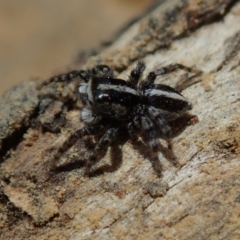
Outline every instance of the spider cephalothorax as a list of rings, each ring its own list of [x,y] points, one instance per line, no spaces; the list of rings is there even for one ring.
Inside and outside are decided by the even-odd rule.
[[[87,174],[98,159],[98,155],[105,150],[116,141],[120,134],[121,129],[125,129],[131,138],[136,134],[143,133],[152,151],[156,152],[159,147],[159,136],[164,139],[169,140],[172,134],[172,130],[169,124],[169,122],[179,118],[193,107],[191,103],[186,100],[178,91],[166,85],[153,83],[157,76],[165,74],[181,69],[191,72],[191,69],[179,64],[172,64],[148,73],[145,80],[139,81],[146,65],[142,62],[138,62],[135,68],[132,70],[128,81],[115,78],[112,69],[106,65],[99,65],[91,70],[85,71],[74,71],[54,77],[50,81],[55,82],[69,80],[79,77],[83,80],[80,84],[79,89],[79,94],[83,107],[81,114],[81,120],[85,123],[84,127],[71,134],[69,138],[57,152],[54,157],[54,164],[62,153],[71,146],[80,138],[89,135],[101,135],[100,139],[89,157],[86,169]]]

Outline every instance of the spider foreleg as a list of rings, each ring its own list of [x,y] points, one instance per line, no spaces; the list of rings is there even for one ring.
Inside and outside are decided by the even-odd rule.
[[[57,75],[45,81],[41,84],[41,87],[50,84],[48,83],[57,82],[69,82],[78,77],[79,77],[85,81],[86,82],[90,81],[91,75],[89,72],[90,71],[79,70],[75,70],[64,74]]]

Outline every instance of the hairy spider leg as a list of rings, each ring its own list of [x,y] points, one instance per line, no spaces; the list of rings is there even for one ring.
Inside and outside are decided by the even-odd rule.
[[[170,138],[173,133],[167,122],[160,116],[159,115],[156,119],[157,122],[160,127],[160,131],[166,139],[168,146],[169,149],[172,149],[171,138]]]
[[[152,121],[156,122],[159,127],[160,132],[162,133],[165,138],[166,136],[166,140],[167,139],[173,134],[172,131],[167,122],[162,116],[163,115],[161,110],[159,110],[156,108],[151,107],[148,111],[149,111],[149,115],[152,120]]]
[[[148,74],[145,81],[142,82],[141,89],[147,88],[149,85],[153,84],[157,76],[158,76],[171,73],[181,69],[182,70],[186,70],[184,71],[198,73],[200,72],[196,70],[189,67],[185,66],[181,64],[175,63],[177,64],[171,64],[160,68],[154,71],[148,73]]]
[[[99,65],[95,66],[94,68],[92,68],[91,72],[93,76],[101,77],[114,78],[114,74],[112,69],[109,66],[105,65]]]
[[[158,174],[161,174],[161,165],[157,155],[157,153],[160,147],[162,147],[157,135],[157,130],[156,132],[154,124],[152,121],[149,117],[143,117],[142,115],[141,119],[142,123],[142,127],[150,147],[154,155],[153,161],[154,165],[153,164],[154,168]],[[170,145],[170,142],[169,143]]]
[[[141,120],[139,116],[135,117],[134,118],[129,124],[128,123],[127,129],[130,136],[132,137],[137,133],[138,133],[141,128]]]
[[[140,78],[146,67],[144,62],[140,61],[138,61],[136,66],[134,67],[136,68],[133,68],[130,74],[128,82],[129,81],[131,83],[133,87],[136,87],[138,83]]]
[[[95,165],[98,160],[100,160],[99,154],[100,155],[106,151],[108,147],[112,145],[115,140],[117,139],[118,135],[118,128],[109,128],[106,132],[100,139],[96,145],[94,149],[91,153],[88,160],[85,170],[85,175],[89,175],[90,171],[92,166]]]
[[[76,78],[79,77],[85,81],[87,84],[91,78],[91,77],[96,75],[99,74],[104,77],[114,78],[112,77],[114,77],[112,69],[106,65],[96,65],[91,71],[77,70],[71,71],[67,73],[58,75],[51,78],[43,83],[43,86],[48,84],[52,82],[56,82],[71,81]]]
[[[156,131],[153,123],[149,117],[142,116],[141,119],[142,127],[143,129],[149,144],[149,145],[153,152],[154,152],[158,151],[159,143],[158,136],[157,138],[157,133]]]
[[[52,168],[56,168],[57,164],[57,162],[60,158],[64,152],[65,152],[76,143],[77,140],[85,136],[94,135],[99,133],[105,129],[103,128],[107,127],[103,124],[95,124],[97,125],[92,125],[86,126],[72,133],[59,149],[57,151],[54,155],[51,162]]]
[[[79,70],[75,70],[64,74],[62,74],[55,76],[44,82],[43,82],[42,86],[44,86],[50,83],[55,82],[62,82],[67,81],[69,82],[78,77],[79,77],[85,81],[86,82],[90,81],[91,75],[89,72],[90,71]]]

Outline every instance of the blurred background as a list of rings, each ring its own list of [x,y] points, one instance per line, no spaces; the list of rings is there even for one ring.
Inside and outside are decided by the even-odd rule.
[[[0,0],[0,96],[7,89],[21,81],[29,80],[32,76],[43,79],[50,77],[58,70],[62,69],[70,63],[79,51],[86,49],[97,47],[103,42],[109,40],[123,27],[130,21],[144,12],[153,4],[154,0],[55,0],[43,0],[39,1],[23,0]]]

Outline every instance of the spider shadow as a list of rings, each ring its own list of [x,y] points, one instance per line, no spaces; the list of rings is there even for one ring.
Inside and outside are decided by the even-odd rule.
[[[128,140],[130,138],[126,134],[122,134],[118,140],[118,141],[113,144],[110,149],[110,164],[105,164],[93,170],[89,173],[89,177],[95,177],[101,175],[102,175],[106,172],[113,172],[117,170],[122,164],[122,151],[120,147],[120,146],[125,144]],[[87,164],[88,158],[82,154],[79,158],[81,159],[74,157],[71,158],[71,162],[64,163],[57,166],[53,169],[51,170],[55,172],[55,173],[68,172],[69,172],[76,169],[85,168]],[[89,153],[94,150],[95,145],[95,141],[96,141],[100,140],[96,138],[94,142],[93,139],[86,138],[88,139],[84,139],[81,143],[79,147],[84,148],[84,152],[88,152]],[[98,156],[98,161],[97,159],[96,166],[100,162],[106,154],[108,150],[107,148],[106,150],[101,152]],[[83,151],[81,148],[81,153]]]
[[[70,161],[67,162],[63,164],[60,164],[56,166],[51,170],[57,173],[64,172],[69,172],[76,169],[85,168],[87,161],[87,153],[93,151],[95,144],[92,138],[87,138],[85,139],[80,139],[76,142],[75,146],[77,150],[77,153],[78,157],[70,157]]]
[[[167,147],[163,146],[160,142],[158,151],[154,152],[144,143],[146,140],[144,136],[140,135],[142,137],[142,141],[137,138],[133,138],[130,140],[133,147],[135,149],[145,158],[149,160],[158,176],[161,176],[162,168],[161,164],[158,157],[160,151],[164,157],[174,165],[178,165],[177,157],[175,156],[169,141]],[[111,146],[110,153],[110,164],[105,164],[92,170],[88,175],[90,177],[96,177],[102,175],[107,172],[113,172],[119,169],[123,162],[123,156],[122,151],[120,146],[124,145],[129,139],[129,135],[126,130],[123,130],[120,136],[116,142]],[[173,135],[169,136],[171,139],[181,134],[188,126],[197,122],[197,116],[187,113],[173,122],[167,122],[173,131]],[[88,159],[81,156],[83,158],[79,159],[73,158],[73,161],[57,167],[54,171],[59,172],[68,172],[80,168],[85,168]],[[81,146],[85,148],[84,151],[90,152],[93,151],[95,144],[92,140],[88,139],[87,138]],[[107,149],[98,156],[98,161],[96,162],[96,166],[107,153],[108,149]],[[167,141],[167,139],[159,133],[158,134],[159,138]]]
[[[121,135],[117,142],[116,142],[111,146],[110,151],[110,164],[105,164],[90,172],[89,176],[91,177],[95,177],[101,175],[102,175],[107,172],[114,172],[118,170],[121,166],[123,162],[123,157],[122,150],[120,146],[122,146],[129,140],[129,136],[127,132],[124,131]],[[106,155],[107,151],[106,149],[106,151],[102,153],[99,157],[100,161]]]
[[[160,142],[158,151],[154,152],[147,146],[149,145],[144,144],[145,140],[147,142],[144,135],[140,135],[144,141],[138,140],[138,137],[130,139],[133,148],[137,150],[142,156],[150,161],[156,173],[160,177],[162,174],[162,167],[158,157],[160,151],[164,157],[174,165],[178,167],[179,163],[171,147],[171,144],[159,131],[158,136],[159,138],[167,141],[168,145],[167,147],[163,146]],[[119,169],[122,164],[123,160],[123,155],[120,146],[124,145],[129,139],[129,135],[128,135],[127,131],[123,131],[121,137],[116,143],[111,146],[111,151],[110,158],[111,164],[106,164],[102,166],[91,172],[89,176],[92,177],[101,175],[107,172],[113,172]],[[173,132],[169,139],[179,136],[189,125],[195,124],[198,120],[197,116],[189,113],[185,113],[184,115],[173,121],[167,122],[171,128]],[[100,156],[100,160],[107,153],[105,152]]]
[[[154,152],[143,142],[147,142],[147,141],[143,135],[142,141],[136,140],[131,140],[133,148],[137,150],[142,156],[150,161],[156,173],[159,177],[162,175],[162,166],[159,159],[158,154],[161,153],[164,157],[166,159],[174,165],[179,167],[179,163],[177,158],[173,151],[171,144],[171,139],[172,139],[178,136],[190,125],[194,124],[198,122],[198,119],[196,115],[193,115],[189,113],[185,113],[184,115],[175,120],[167,122],[172,130],[172,134],[167,138],[163,136],[161,132],[158,132],[158,138],[166,141],[167,143],[167,147],[163,146],[160,141],[158,151]]]
[[[86,165],[86,161],[77,159],[76,158],[72,158],[73,162],[67,163],[61,165],[56,167],[53,169],[51,170],[54,171],[55,173],[68,172],[69,172],[76,169],[84,168]]]
[[[162,173],[162,166],[159,160],[158,155],[161,152],[166,159],[176,164],[176,158],[171,148],[165,147],[160,143],[159,142],[159,147],[157,151],[153,152],[145,143],[144,138],[141,140],[131,140],[131,143],[134,149],[138,151],[143,158],[146,159],[151,162],[153,168],[156,174],[160,177]]]

